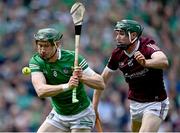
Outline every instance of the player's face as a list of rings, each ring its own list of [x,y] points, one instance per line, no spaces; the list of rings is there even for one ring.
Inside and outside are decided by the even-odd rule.
[[[117,43],[124,44],[129,44],[130,43],[129,38],[125,33],[123,30],[116,30],[115,33],[115,38],[117,42]]]
[[[51,42],[45,41],[38,41],[37,44],[37,50],[40,55],[43,59],[47,59],[51,57],[52,55],[52,53],[53,55],[56,50],[55,46],[50,43]]]

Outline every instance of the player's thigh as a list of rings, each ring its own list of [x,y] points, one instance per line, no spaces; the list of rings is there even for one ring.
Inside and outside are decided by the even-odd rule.
[[[37,132],[39,133],[44,132],[64,132],[64,131],[60,129],[45,121],[44,123],[43,121],[43,123],[40,127]]]
[[[152,113],[146,113],[143,115],[142,124],[140,130],[140,132],[157,132],[159,128],[162,121],[163,120],[156,115]]]
[[[132,132],[139,132],[141,126],[141,122],[133,120],[132,119],[131,126]]]

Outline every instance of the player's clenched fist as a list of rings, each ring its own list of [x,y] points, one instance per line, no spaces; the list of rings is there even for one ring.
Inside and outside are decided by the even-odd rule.
[[[75,69],[74,67],[73,75],[78,77],[80,80],[82,78],[82,74],[83,72],[81,67],[76,67]]]
[[[134,57],[137,61],[137,62],[143,66],[147,65],[146,64],[146,60],[143,54],[139,51],[137,51],[136,53],[135,51]]]
[[[74,88],[78,86],[79,82],[78,76],[71,76],[68,83],[69,88]]]

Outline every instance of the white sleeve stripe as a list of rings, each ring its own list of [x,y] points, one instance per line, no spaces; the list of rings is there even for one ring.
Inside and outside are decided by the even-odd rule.
[[[79,65],[81,65],[86,62],[84,58],[80,63]]]
[[[88,63],[85,62],[79,65],[82,66],[83,66],[83,65]]]
[[[95,72],[89,67],[87,67],[83,72],[84,74],[88,76],[92,76]]]
[[[88,64],[86,63],[83,65],[81,65],[82,68],[86,66]]]
[[[36,66],[40,67],[38,65],[34,64],[29,64],[30,67],[38,67]]]
[[[83,59],[79,65],[83,68],[84,67],[88,64],[87,63],[85,59]]]
[[[36,66],[38,67],[31,67],[31,66],[28,68],[33,69],[40,69],[40,67]]]
[[[29,64],[30,69],[33,69],[31,70],[36,69],[40,69],[40,66],[39,66],[35,64]]]

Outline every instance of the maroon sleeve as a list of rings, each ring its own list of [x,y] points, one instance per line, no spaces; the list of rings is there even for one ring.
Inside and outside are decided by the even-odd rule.
[[[148,44],[147,45],[147,52],[150,54],[148,55],[152,55],[154,52],[159,51],[160,51],[160,48],[155,44],[150,44],[152,43]]]
[[[156,44],[154,40],[147,38],[143,40],[142,40],[141,44],[142,42],[142,49],[141,49],[143,54],[147,57],[145,58],[151,58],[151,56],[154,52],[158,51],[162,51],[160,49]]]

